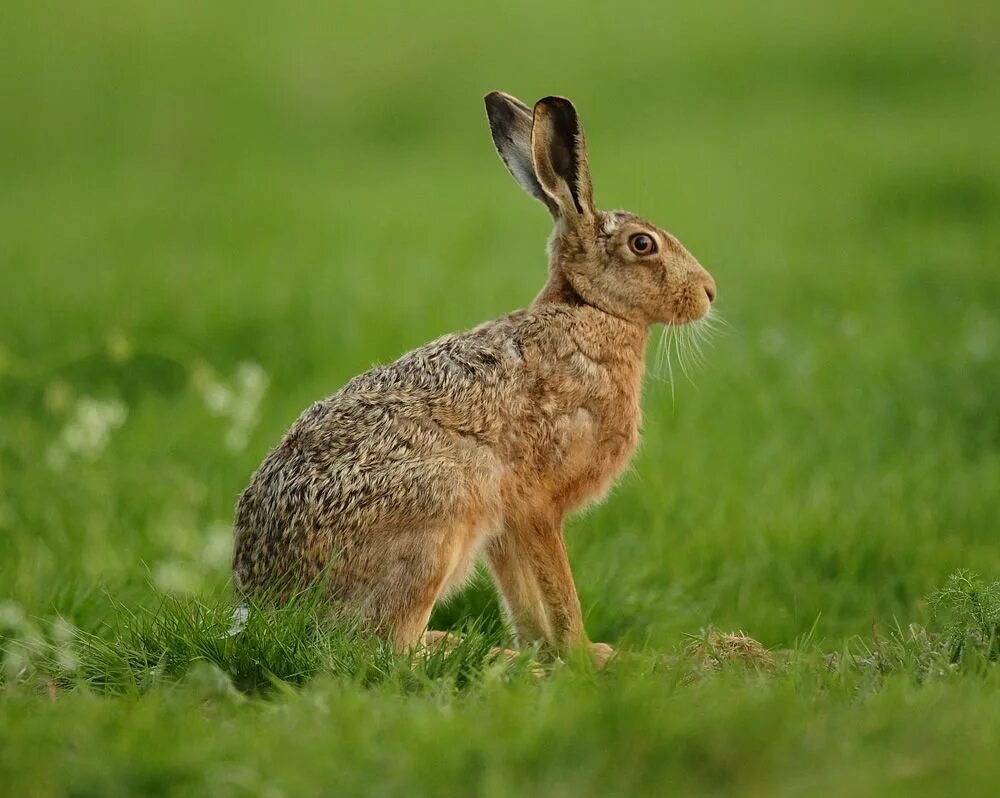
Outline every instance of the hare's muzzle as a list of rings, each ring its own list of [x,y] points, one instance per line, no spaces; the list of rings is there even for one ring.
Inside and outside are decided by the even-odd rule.
[[[705,276],[706,280],[704,284],[704,289],[710,304],[714,302],[717,294],[716,284],[713,278],[706,272]]]

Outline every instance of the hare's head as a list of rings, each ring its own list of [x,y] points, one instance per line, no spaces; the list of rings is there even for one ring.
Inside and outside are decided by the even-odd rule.
[[[510,95],[495,91],[484,97],[495,147],[514,178],[527,192],[545,204],[556,223],[549,247],[551,271],[584,302],[611,314],[640,323],[684,324],[706,316],[717,291],[712,277],[672,234],[633,214],[621,211],[600,212],[595,208],[584,134],[573,104],[564,97],[544,97],[531,109]]]

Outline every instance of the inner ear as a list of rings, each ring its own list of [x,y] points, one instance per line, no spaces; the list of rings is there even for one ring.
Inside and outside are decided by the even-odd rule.
[[[553,167],[557,174],[564,179],[569,187],[577,212],[582,214],[584,210],[580,202],[579,189],[579,166],[578,141],[580,134],[578,118],[571,106],[557,104],[552,107],[552,124],[554,135],[550,144],[550,155]]]
[[[585,215],[594,213],[590,176],[584,134],[575,108],[568,99],[561,97],[547,97],[538,101],[534,108],[532,131],[532,151],[536,175],[543,188],[558,204],[563,214]]]

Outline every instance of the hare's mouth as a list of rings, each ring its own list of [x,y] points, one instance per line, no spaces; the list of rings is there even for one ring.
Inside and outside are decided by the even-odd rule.
[[[664,323],[669,326],[679,327],[710,318],[715,292],[714,286],[693,286],[681,294],[674,303],[669,316]]]

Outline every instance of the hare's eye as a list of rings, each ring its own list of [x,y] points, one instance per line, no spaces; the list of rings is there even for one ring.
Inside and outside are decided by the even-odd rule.
[[[630,249],[637,255],[644,256],[652,254],[656,252],[656,243],[652,237],[644,233],[638,233],[631,236],[628,241]]]

